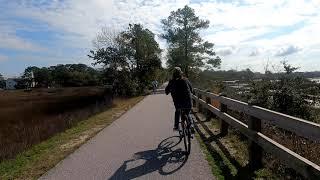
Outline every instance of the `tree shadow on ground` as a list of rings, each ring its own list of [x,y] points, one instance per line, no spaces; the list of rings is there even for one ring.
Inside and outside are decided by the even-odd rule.
[[[164,175],[168,175],[172,174],[176,172],[184,166],[187,161],[188,157],[185,152],[180,149],[175,147],[181,142],[181,138],[178,136],[173,136],[163,140],[156,149],[148,150],[140,152],[135,153],[131,159],[125,161],[122,165],[113,175],[109,180],[117,180],[134,179],[153,172],[158,171],[159,174]]]
[[[248,165],[244,166],[241,165],[231,154],[224,144],[222,144],[219,140],[222,136],[219,134],[214,134],[210,129],[204,122],[206,122],[205,120],[201,120],[194,112],[194,116],[196,119],[195,127],[197,131],[205,145],[210,154],[213,158],[215,162],[219,167],[225,179],[251,179],[255,178],[254,171],[250,169]],[[220,155],[212,144],[212,142],[214,142],[231,164],[235,167],[237,171],[236,175],[232,174],[232,173],[221,154]],[[208,139],[205,135],[205,133],[200,130],[199,126],[201,126],[204,130],[209,136]]]
[[[155,91],[150,92],[150,95],[154,95],[165,94],[165,90],[163,89],[158,89]]]

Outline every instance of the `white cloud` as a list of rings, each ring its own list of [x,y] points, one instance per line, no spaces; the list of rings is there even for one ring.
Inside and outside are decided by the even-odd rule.
[[[247,5],[239,5],[239,3],[222,3],[218,1],[208,2],[204,2],[200,4],[193,5],[201,16],[205,17],[211,21],[215,25],[221,24],[227,27],[239,29],[254,27],[258,27],[273,26],[271,27],[290,25],[300,21],[306,18],[300,15],[305,14],[317,13],[318,9],[310,4],[306,3],[302,0],[294,0],[286,1],[288,0],[268,1],[246,1],[242,2]]]
[[[213,34],[207,35],[205,38],[212,42],[213,42],[219,46],[238,46],[245,41],[249,39],[268,32],[270,31],[270,28],[266,28],[262,27],[264,28],[253,28],[237,29],[225,30],[217,32]]]
[[[216,54],[221,57],[229,56],[230,55],[234,53],[235,49],[235,47],[227,47],[223,48],[219,48],[216,50]]]
[[[2,34],[4,33],[0,34],[0,48],[9,49],[13,49],[27,51],[41,51],[45,49],[41,47],[28,41],[11,34]]]
[[[91,41],[99,30],[104,26],[116,29],[122,29],[132,22],[141,23],[158,35],[162,32],[160,20],[167,17],[172,11],[182,7],[187,4],[194,8],[197,14],[202,18],[210,20],[211,24],[209,29],[203,32],[205,39],[216,44],[216,51],[223,56],[222,63],[222,68],[233,68],[241,66],[252,66],[253,69],[261,71],[261,62],[273,57],[276,62],[283,55],[298,51],[300,53],[290,54],[293,63],[298,62],[306,69],[313,69],[312,65],[308,65],[307,62],[316,61],[320,55],[320,51],[315,51],[320,49],[320,38],[317,38],[320,27],[320,0],[289,0],[268,1],[264,0],[237,0],[230,2],[225,2],[213,0],[196,3],[192,3],[188,0],[90,0],[80,0],[52,1],[41,4],[42,1],[32,0],[22,0],[20,1],[10,1],[7,10],[4,10],[7,16],[15,16],[27,18],[42,22],[44,26],[39,28],[47,28],[56,31],[63,32],[58,37],[62,43],[63,48],[67,47],[84,49],[81,56],[85,57],[86,53],[85,51],[90,49],[91,45]],[[0,20],[0,37],[0,48],[10,48],[30,50],[39,50],[38,46],[15,35],[12,28],[8,28],[10,33],[5,34]],[[300,29],[288,31],[276,36],[270,37],[264,35],[287,26],[291,26],[301,22],[305,22]],[[157,38],[163,49],[167,46]],[[13,27],[26,28],[18,24]],[[299,61],[302,57],[306,60],[303,62]],[[10,25],[5,20],[5,25]]]
[[[250,57],[258,56],[260,53],[260,51],[256,49],[250,52],[252,53],[249,54],[249,58]]]
[[[5,61],[7,61],[9,58],[7,56],[3,55],[0,54],[0,62]]]
[[[15,34],[15,30],[18,28],[20,28],[22,29],[21,25],[14,23],[11,24],[8,20],[5,20],[0,17],[0,48],[7,49],[12,49],[28,51],[37,51],[44,50],[44,48],[27,40],[23,39],[19,37]]]
[[[275,56],[281,56],[279,57],[286,56],[287,56],[298,52],[302,50],[302,48],[296,46],[290,45],[289,46],[282,48],[275,53]]]
[[[157,33],[161,33],[160,24],[160,19],[166,17],[171,11],[183,6],[189,2],[184,0],[176,1],[172,0],[162,1],[157,0],[145,1],[142,2],[137,0],[119,1],[114,1],[94,0],[90,1],[84,0],[70,0],[59,3],[57,1],[41,6],[33,6],[37,2],[24,1],[18,5],[14,3],[11,5],[15,7],[14,14],[23,17],[27,17],[42,21],[48,24],[51,28],[63,31],[67,33],[72,34],[80,41],[83,43],[89,43],[100,29],[102,26],[118,29],[126,27],[130,23],[134,22],[143,24],[148,28]]]

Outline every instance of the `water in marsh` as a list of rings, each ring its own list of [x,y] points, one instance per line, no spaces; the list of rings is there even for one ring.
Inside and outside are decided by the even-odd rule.
[[[308,78],[308,79],[317,83],[320,84],[320,77],[315,77],[317,78]]]

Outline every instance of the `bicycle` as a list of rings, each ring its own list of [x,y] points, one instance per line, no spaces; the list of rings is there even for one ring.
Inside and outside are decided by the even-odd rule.
[[[180,112],[180,119],[179,123],[181,127],[180,129],[179,127],[179,134],[181,139],[183,138],[185,149],[186,154],[189,155],[191,150],[191,139],[193,138],[191,130],[191,120],[189,114],[190,109],[178,109]]]

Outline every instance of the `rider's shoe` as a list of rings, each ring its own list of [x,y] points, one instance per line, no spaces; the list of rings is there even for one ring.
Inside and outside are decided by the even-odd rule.
[[[173,130],[175,131],[179,131],[179,128],[178,127],[174,127]]]

